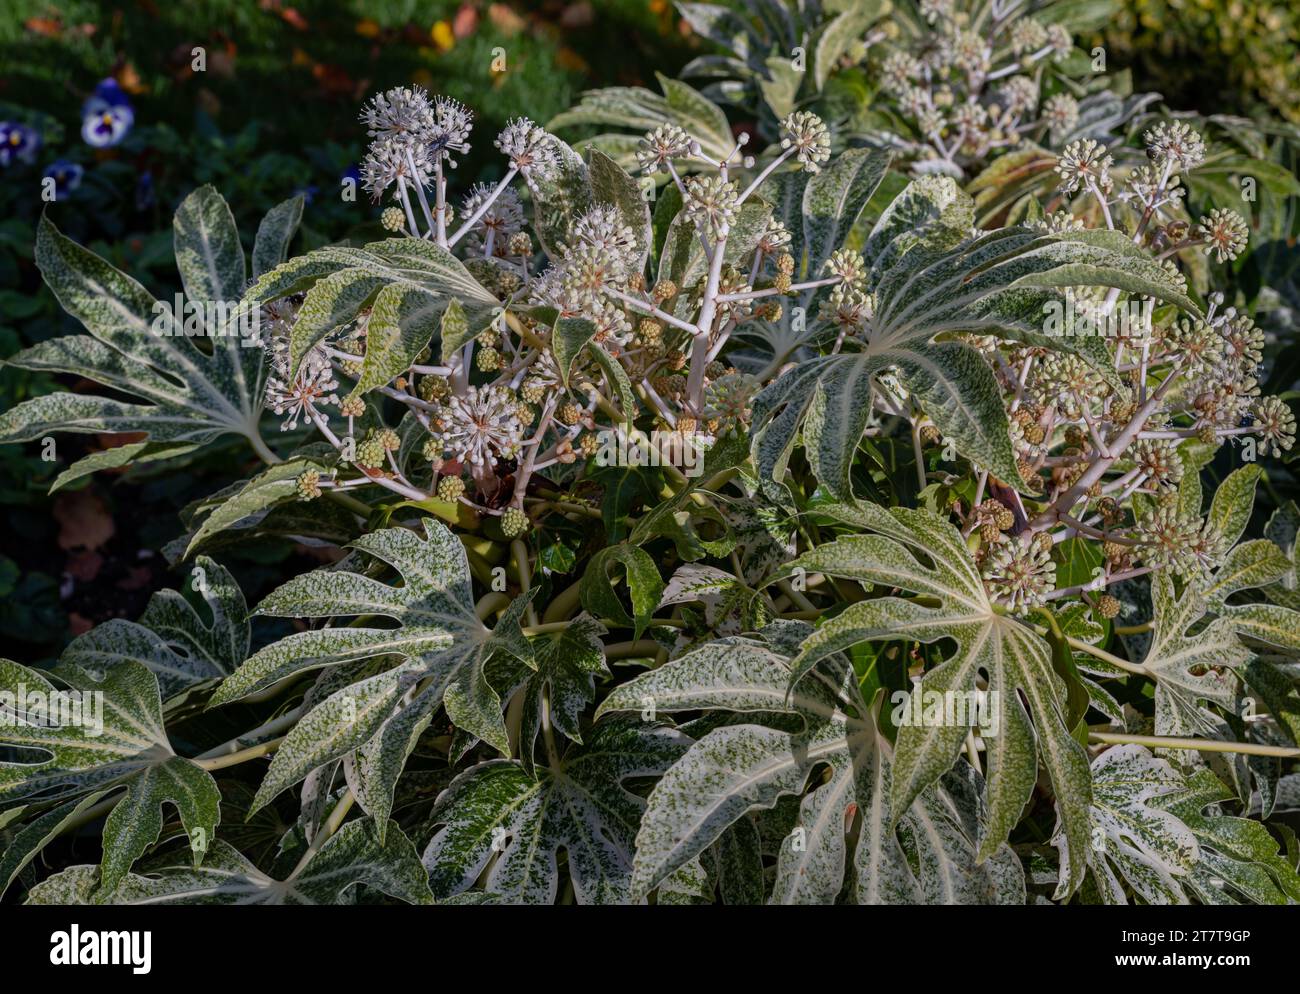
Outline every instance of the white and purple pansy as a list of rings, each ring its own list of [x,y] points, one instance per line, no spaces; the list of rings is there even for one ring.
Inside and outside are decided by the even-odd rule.
[[[82,138],[88,144],[95,147],[111,147],[120,143],[132,127],[134,120],[133,110],[126,93],[116,81],[110,78],[102,81],[83,106],[82,113]]]
[[[7,167],[18,161],[29,163],[33,161],[36,152],[40,145],[40,135],[34,128],[15,122],[0,122],[0,166]]]

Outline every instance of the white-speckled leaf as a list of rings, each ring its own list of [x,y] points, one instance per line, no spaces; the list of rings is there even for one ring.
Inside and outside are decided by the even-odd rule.
[[[234,847],[220,840],[213,844],[207,860],[198,868],[176,863],[151,868],[147,874],[128,874],[113,890],[99,889],[99,868],[92,866],[73,866],[41,882],[29,891],[28,904],[191,905],[335,905],[355,903],[356,888],[363,885],[410,904],[432,904],[427,880],[414,846],[394,822],[381,835],[370,818],[347,822],[300,870],[281,881],[261,871]]]
[[[1200,859],[1196,835],[1173,814],[1154,803],[1184,787],[1183,777],[1169,764],[1139,745],[1121,745],[1106,750],[1091,763],[1093,784],[1092,837],[1088,850],[1089,868],[1102,899],[1109,904],[1129,904],[1124,883],[1146,904],[1190,904],[1181,882]]]
[[[771,903],[834,903],[844,885],[851,858],[858,903],[901,903],[1007,899],[1019,863],[1005,846],[998,847],[993,860],[977,867],[974,814],[969,838],[954,818],[957,802],[934,787],[901,819],[891,819],[889,809],[890,746],[877,729],[874,711],[859,698],[850,669],[842,659],[826,659],[790,692],[790,656],[809,629],[783,622],[759,637],[730,637],[706,645],[614,689],[599,712],[713,710],[753,714],[757,718],[783,712],[803,717],[803,731],[752,724],[728,724],[707,733],[666,773],[652,792],[638,838],[634,887],[646,892],[688,865],[748,813],[773,807],[783,797],[803,795],[795,828],[780,844]],[[922,863],[920,878],[908,864],[899,832],[926,850],[932,865]],[[830,770],[823,780],[809,786],[809,775],[826,764]],[[850,855],[850,830],[859,825],[856,847]],[[1017,893],[1023,901],[1023,876]]]
[[[1151,805],[1170,812],[1192,831],[1198,843],[1199,858],[1183,885],[1202,903],[1215,905],[1248,903],[1281,905],[1300,903],[1300,877],[1287,857],[1278,852],[1279,844],[1262,823],[1253,819],[1220,814],[1209,807],[1232,799],[1234,795],[1212,771],[1202,768],[1191,772],[1184,788],[1152,800]]]
[[[519,619],[528,598],[518,598],[492,631],[476,618],[467,558],[461,542],[442,524],[425,518],[423,535],[405,528],[384,529],[360,537],[352,547],[398,571],[400,587],[345,568],[325,568],[297,577],[270,594],[258,607],[257,614],[285,617],[329,618],[375,616],[396,620],[397,627],[331,627],[293,634],[259,651],[219,687],[211,703],[224,704],[271,686],[288,677],[318,668],[382,656],[400,660],[392,669],[337,690],[299,721],[276,754],[258,796],[258,808],[319,765],[347,754],[377,736],[389,720],[405,721],[445,706],[452,722],[505,753],[509,749],[498,698],[483,674],[488,658],[498,650],[531,661],[531,649],[519,629]],[[387,739],[385,749],[405,750],[412,739],[403,733]],[[390,798],[392,776],[384,778]]]
[[[195,865],[203,859],[204,845],[215,837],[220,798],[216,783],[206,771],[174,753],[164,726],[157,680],[145,666],[131,661],[119,661],[100,682],[70,666],[58,675],[61,682],[82,696],[82,721],[48,702],[56,687],[38,671],[0,659],[0,747],[17,751],[0,764],[0,808],[5,809],[31,802],[67,801],[82,795],[125,788],[125,794],[109,814],[104,827],[101,868],[105,886],[110,890],[126,875],[134,861],[158,840],[163,826],[162,807],[166,802],[174,806],[192,839]],[[95,700],[102,700],[102,730],[94,726]],[[43,706],[33,707],[31,695],[47,695]]]
[[[802,424],[813,470],[834,495],[849,500],[848,470],[871,411],[872,378],[893,366],[943,434],[952,439],[959,451],[1004,480],[1019,480],[1006,435],[1005,415],[985,361],[965,345],[936,338],[958,332],[992,335],[1006,340],[1078,354],[1104,376],[1114,379],[1113,362],[1102,338],[1086,335],[1049,335],[1045,331],[1051,306],[1065,307],[1060,287],[1083,285],[1114,286],[1176,304],[1196,314],[1196,305],[1149,259],[1112,231],[1052,235],[1022,227],[971,235],[971,204],[950,178],[923,177],[910,184],[881,215],[863,248],[870,267],[866,288],[876,296],[876,306],[861,349],[807,359],[766,387],[754,401],[754,452],[761,473],[770,480],[779,472]]]
[[[1193,635],[1187,633],[1204,618],[1207,606],[1201,589],[1193,584],[1176,596],[1173,580],[1166,573],[1155,573],[1151,582],[1154,630],[1151,644],[1143,661],[1144,666],[1156,680],[1156,733],[1163,735],[1184,734],[1184,725],[1172,723],[1178,714],[1191,721],[1199,714],[1203,701],[1234,709],[1239,681],[1235,671],[1249,662],[1250,654],[1235,635],[1233,622],[1226,618],[1215,619],[1207,626],[1197,626]]]
[[[304,196],[300,194],[285,200],[270,210],[259,224],[255,240],[252,261],[252,275],[255,280],[275,268],[286,260],[290,244],[301,222],[305,200]]]
[[[0,417],[0,441],[27,441],[50,433],[145,432],[149,446],[133,449],[102,464],[117,465],[146,452],[154,458],[183,453],[230,432],[256,438],[265,372],[261,349],[247,348],[233,326],[204,328],[214,344],[209,356],[183,335],[156,334],[156,328],[171,329],[164,307],[141,284],[60,233],[44,216],[37,229],[36,260],[46,282],[65,310],[80,321],[89,333],[48,339],[7,360],[23,369],[80,376],[142,401],[138,404],[92,394],[52,393],[23,402]],[[232,228],[223,228],[229,209],[211,187],[203,187],[184,201],[178,211],[176,237],[179,268],[195,303],[238,301],[242,292],[244,257]],[[77,475],[101,466],[98,462],[77,467]],[[203,294],[229,293],[215,298]]]
[[[537,769],[536,780],[517,762],[496,759],[474,767],[457,778],[438,799],[431,819],[438,828],[423,856],[436,899],[463,893],[483,876],[483,889],[511,903],[553,904],[560,880],[557,863],[558,851],[564,849],[576,901],[582,904],[623,904],[636,898],[632,888],[633,840],[646,802],[627,788],[627,779],[659,775],[685,751],[691,741],[676,730],[641,722],[616,719],[599,722],[586,746],[570,746],[561,758]]]
[[[1065,726],[1066,687],[1053,669],[1049,645],[1029,627],[993,608],[977,568],[959,533],[950,524],[927,511],[862,504],[821,507],[818,512],[878,533],[843,537],[807,552],[788,567],[846,578],[887,589],[898,588],[939,600],[933,607],[894,597],[874,598],[852,604],[812,633],[791,666],[794,686],[823,659],[861,642],[900,639],[929,643],[951,638],[957,645],[954,654],[923,677],[912,692],[974,692],[979,671],[986,673],[995,713],[997,734],[986,736],[988,821],[979,852],[986,858],[1006,841],[1035,785],[1039,758],[1047,769],[1055,791],[1058,817],[1072,844],[1070,861],[1061,868],[1060,896],[1072,893],[1081,881],[1088,830],[1089,781],[1086,755]],[[891,795],[895,814],[907,810],[918,795],[951,768],[970,730],[959,724],[911,725],[899,729]],[[1035,723],[1020,701],[1023,694]]]
[[[127,661],[140,662],[156,675],[164,702],[196,685],[227,676],[246,660],[251,634],[245,599],[233,577],[226,569],[206,556],[197,557],[191,584],[201,575],[203,583],[195,587],[212,617],[209,623],[179,591],[165,590],[154,593],[137,623],[115,618],[74,639],[63,653],[55,673],[70,665],[86,672],[96,680],[104,680],[115,666]]]

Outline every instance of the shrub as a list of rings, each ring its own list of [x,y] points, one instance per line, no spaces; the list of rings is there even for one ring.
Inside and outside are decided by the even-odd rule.
[[[144,433],[145,437],[67,466],[58,488],[104,468],[163,463],[234,435],[266,466],[192,506],[167,556],[188,573],[184,591],[159,592],[138,622],[112,621],[75,640],[49,672],[0,662],[1,713],[28,719],[0,728],[0,804],[8,839],[0,877],[36,902],[338,902],[381,895],[404,901],[805,903],[1252,902],[1300,901],[1300,878],[1266,827],[1296,758],[1294,504],[1277,509],[1260,538],[1246,538],[1263,458],[1291,448],[1296,421],[1283,399],[1259,394],[1262,332],[1209,285],[1246,241],[1244,220],[1224,210],[1183,222],[1178,182],[1205,161],[1203,136],[1176,120],[1146,132],[1147,166],[1129,169],[1088,139],[1069,144],[1055,163],[1063,200],[1051,214],[1030,202],[1021,223],[985,226],[953,175],[893,178],[887,149],[833,148],[826,122],[807,110],[786,114],[765,149],[668,79],[635,150],[638,170],[667,179],[659,195],[597,148],[582,157],[529,119],[511,120],[494,140],[504,160],[498,182],[450,187],[474,122],[459,102],[402,87],[375,96],[362,114],[371,142],[361,173],[393,238],[290,254],[302,202],[281,203],[259,225],[249,264],[228,206],[211,186],[188,196],[174,220],[176,261],[189,301],[231,305],[177,313],[43,219],[35,254],[47,283],[89,334],[46,341],[11,361],[104,386],[29,399],[0,418],[0,441],[32,441],[60,431]],[[334,550],[327,565],[288,579],[250,612],[220,550],[276,535]],[[101,860],[36,879],[32,860],[60,833],[103,819]],[[1205,501],[1201,472],[1217,452],[1240,463]],[[100,721],[40,722],[58,706],[99,701]],[[288,824],[260,845],[243,825]]]

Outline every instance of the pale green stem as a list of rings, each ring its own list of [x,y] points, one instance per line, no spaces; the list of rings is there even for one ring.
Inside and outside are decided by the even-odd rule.
[[[1161,748],[1223,753],[1231,753],[1293,759],[1300,758],[1300,748],[1181,737],[1146,735],[1134,735],[1100,732],[1089,732],[1089,739],[1097,743],[1113,745],[1135,744],[1153,748]]]

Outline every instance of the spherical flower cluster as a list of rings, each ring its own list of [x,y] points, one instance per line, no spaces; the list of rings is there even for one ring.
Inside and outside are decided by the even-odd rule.
[[[819,172],[820,164],[830,160],[830,138],[828,130],[821,118],[809,112],[795,111],[781,121],[781,149],[794,149],[796,159],[810,172]]]
[[[314,413],[325,421],[329,417],[319,409],[322,404],[339,404],[336,392],[339,385],[324,347],[319,344],[310,349],[299,365],[296,375],[290,376],[290,348],[287,332],[276,331],[267,337],[265,348],[271,371],[266,382],[266,404],[275,414],[285,418],[280,427],[285,431],[295,429],[303,416],[310,417]]]
[[[319,485],[320,473],[314,470],[306,470],[295,479],[295,487],[297,498],[307,501],[321,497],[322,491]]]
[[[506,538],[511,539],[521,536],[529,530],[530,522],[526,515],[520,508],[510,507],[502,515],[500,521],[502,533]]]
[[[573,236],[576,242],[609,254],[628,272],[634,269],[637,261],[637,240],[632,228],[614,206],[606,204],[596,206],[579,217],[573,225]]]
[[[1198,551],[1201,541],[1201,519],[1188,515],[1174,505],[1158,506],[1151,515],[1138,523],[1137,534],[1146,564],[1166,568],[1183,577],[1193,577],[1202,574],[1206,565]]]
[[[1143,139],[1147,146],[1148,156],[1161,167],[1174,172],[1185,171],[1196,167],[1204,161],[1206,154],[1205,144],[1200,134],[1183,122],[1160,123],[1145,133]]]
[[[1224,361],[1234,366],[1243,374],[1254,373],[1262,360],[1265,341],[1264,333],[1247,314],[1237,312],[1234,308],[1228,308],[1223,314],[1222,321],[1217,323],[1222,342],[1222,354]]]
[[[1162,170],[1150,165],[1144,165],[1132,171],[1126,181],[1124,190],[1118,194],[1118,199],[1133,206],[1138,210],[1145,210],[1148,205],[1160,217],[1167,213],[1166,208],[1178,206],[1186,194],[1177,175],[1166,175]]]
[[[824,265],[826,269],[845,283],[859,288],[863,286],[867,273],[867,266],[863,255],[858,251],[847,249],[840,249],[833,252]]]
[[[822,303],[819,310],[819,317],[824,321],[838,328],[841,335],[858,336],[868,327],[874,314],[875,298],[861,289],[848,283],[841,283],[836,285]]]
[[[1248,243],[1249,227],[1239,213],[1228,209],[1214,208],[1208,216],[1202,216],[1196,230],[1197,237],[1205,241],[1207,252],[1212,253],[1219,262],[1236,259]]]
[[[1181,356],[1185,374],[1191,379],[1197,379],[1213,372],[1221,362],[1223,355],[1222,340],[1207,321],[1182,318],[1163,333],[1165,346],[1171,353]]]
[[[1039,22],[1030,17],[1016,19],[1010,26],[1009,35],[1011,47],[1014,54],[1019,55],[1033,52],[1044,46],[1047,40],[1047,32],[1045,27]]]
[[[1038,86],[1030,76],[1012,76],[1000,89],[999,96],[1004,106],[1013,114],[1021,114],[1034,108],[1038,101]]]
[[[1108,192],[1114,187],[1109,171],[1113,164],[1113,157],[1107,153],[1105,146],[1092,139],[1082,139],[1069,144],[1059,158],[1056,172],[1062,176],[1061,191],[1071,194],[1082,188]]]
[[[524,222],[524,213],[522,203],[517,192],[508,187],[500,191],[492,201],[492,196],[496,188],[494,184],[480,183],[474,185],[466,196],[462,208],[466,218],[473,217],[485,203],[491,201],[490,205],[479,217],[474,226],[474,248],[490,242],[496,255],[507,252],[510,237],[522,229]]]
[[[1054,59],[1059,61],[1069,55],[1073,48],[1073,40],[1068,29],[1062,24],[1056,23],[1048,26],[1047,31],[1047,45],[1051,48]]]
[[[560,156],[556,146],[557,139],[527,118],[522,117],[509,121],[496,140],[495,145],[501,152],[509,157],[512,166],[522,174],[530,187],[536,190],[538,180],[546,181],[558,173],[560,165]]]
[[[1084,407],[1095,397],[1102,395],[1106,388],[1100,374],[1080,358],[1071,354],[1054,352],[1045,357],[1038,366],[1034,387],[1034,397],[1042,405],[1055,405],[1059,411],[1072,418],[1079,417]]]
[[[431,435],[444,452],[463,463],[476,467],[495,467],[499,458],[513,458],[518,455],[523,429],[517,417],[517,399],[507,390],[499,385],[469,386],[464,397],[452,395],[430,419]]]
[[[438,94],[434,100],[433,109],[434,127],[430,139],[430,153],[436,158],[440,157],[454,168],[456,164],[451,158],[452,151],[462,154],[469,152],[471,147],[467,141],[472,128],[473,114],[456,100]]]
[[[759,240],[757,249],[766,255],[774,255],[790,243],[792,237],[790,232],[779,218],[774,217],[769,220],[767,227]]]
[[[736,371],[732,371],[710,382],[705,394],[706,407],[712,416],[728,424],[747,424],[751,417],[751,403],[761,384],[756,378]]]
[[[1033,222],[1033,226],[1048,233],[1057,234],[1080,230],[1085,227],[1083,221],[1067,210],[1059,210],[1046,215],[1038,221]]]
[[[1056,566],[1050,555],[1052,543],[1034,540],[1026,533],[992,547],[983,569],[983,580],[990,596],[1002,603],[1013,613],[1024,614],[1047,603],[1047,596],[1056,586]]]
[[[1280,398],[1271,396],[1260,399],[1251,407],[1251,414],[1260,433],[1259,449],[1262,455],[1279,454],[1290,449],[1295,442],[1296,430],[1296,418],[1290,407]]]
[[[427,146],[389,138],[381,138],[373,142],[362,162],[360,171],[363,187],[377,202],[388,187],[398,182],[426,187],[432,182],[434,165]]]
[[[687,195],[684,206],[687,217],[710,232],[715,237],[720,237],[721,232],[731,224],[738,208],[739,192],[733,182],[724,179],[719,175],[692,176],[686,185]]]
[[[1136,441],[1130,450],[1130,455],[1136,467],[1148,481],[1157,486],[1174,487],[1181,481],[1183,473],[1183,463],[1171,441],[1166,439],[1143,438]]]
[[[971,75],[986,73],[990,66],[989,60],[990,54],[986,41],[980,33],[972,30],[959,30],[956,34],[945,38],[943,46],[947,48],[951,62],[954,66]]]
[[[472,125],[472,114],[455,100],[438,95],[431,102],[423,87],[394,87],[376,95],[364,106],[360,116],[372,141],[360,169],[363,186],[377,201],[389,186],[397,184],[399,195],[404,195],[404,185],[412,185],[420,191],[429,186],[438,164],[448,162],[454,166],[450,153],[467,153],[470,147],[467,141]]]
[[[645,134],[639,144],[636,154],[640,168],[645,172],[666,171],[669,161],[691,154],[693,143],[688,134],[676,124],[665,124]]]
[[[462,497],[465,491],[464,481],[459,476],[444,476],[439,482],[436,491],[439,499],[448,502],[456,502]]]
[[[881,70],[881,82],[886,91],[897,95],[901,94],[906,86],[922,75],[922,64],[908,52],[896,51],[889,54],[884,61]]]
[[[1015,517],[1012,511],[996,499],[987,499],[973,509],[973,519],[980,532],[982,540],[987,544],[991,545],[1001,541],[1002,533],[1014,525]]]
[[[413,145],[427,143],[431,140],[435,126],[432,109],[424,87],[415,86],[411,87],[396,87],[375,95],[362,109],[360,118],[367,128],[367,135],[372,138]]]
[[[954,9],[954,0],[920,0],[919,9],[923,17],[931,24],[944,20],[951,20]]]
[[[1054,135],[1062,135],[1069,132],[1077,125],[1079,118],[1079,106],[1074,97],[1067,93],[1058,93],[1049,98],[1044,104],[1042,110],[1042,117]]]

